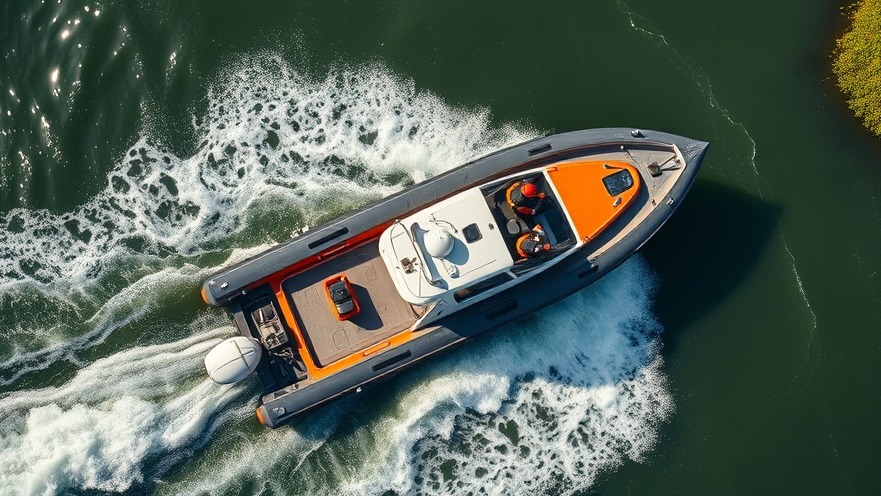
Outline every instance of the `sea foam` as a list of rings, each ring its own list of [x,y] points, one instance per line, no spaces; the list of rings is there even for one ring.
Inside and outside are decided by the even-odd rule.
[[[166,343],[132,348],[83,365],[74,378],[55,388],[6,393],[0,402],[0,486],[8,492],[38,494],[77,489],[122,491],[143,487],[170,494],[244,492],[265,486],[279,493],[323,494],[440,493],[567,493],[592,485],[600,473],[647,454],[672,406],[657,350],[660,327],[651,314],[653,279],[651,272],[638,257],[586,291],[367,392],[376,410],[365,409],[359,396],[343,400],[278,431],[253,431],[251,386],[218,387],[203,377],[200,358],[231,329],[215,330]],[[493,127],[487,109],[459,109],[378,65],[339,67],[318,78],[307,76],[273,56],[257,56],[235,63],[209,93],[206,113],[192,123],[200,142],[191,156],[178,157],[144,136],[108,174],[106,188],[78,209],[65,213],[20,209],[0,214],[0,305],[20,304],[27,293],[68,306],[60,325],[86,322],[84,332],[58,340],[52,325],[4,324],[1,339],[16,351],[1,363],[6,383],[19,380],[18,367],[38,369],[45,363],[66,358],[65,345],[85,350],[123,328],[138,327],[142,315],[121,310],[162,305],[165,285],[193,284],[229,253],[229,247],[263,245],[305,224],[313,224],[506,145],[536,136],[536,131],[509,125]],[[223,431],[225,439],[212,439],[212,433]]]
[[[657,426],[671,413],[672,405],[657,352],[660,327],[651,313],[652,275],[641,259],[636,258],[602,282],[530,318],[507,327],[490,338],[483,350],[479,341],[464,353],[454,355],[436,369],[437,375],[422,379],[400,397],[395,412],[377,426],[386,436],[387,463],[372,465],[369,472],[342,485],[346,492],[357,494],[379,494],[378,486],[404,493],[416,492],[486,494],[516,494],[567,493],[592,486],[597,476],[629,459],[638,460],[655,444]]]
[[[493,150],[534,136],[536,132],[511,126],[491,127],[486,109],[468,110],[456,108],[377,65],[335,69],[322,78],[307,77],[273,56],[253,57],[235,67],[209,91],[206,115],[193,120],[198,147],[189,157],[176,157],[145,136],[136,142],[108,175],[105,189],[72,212],[61,213],[19,208],[0,214],[0,289],[26,281],[70,292],[88,290],[111,274],[125,278],[157,270],[156,261],[223,250],[235,233],[246,230],[255,218],[267,217],[276,235],[281,223],[288,233],[300,225],[323,220],[372,199],[380,197]],[[287,221],[273,218],[276,211],[287,214]]]
[[[16,392],[3,396],[0,406],[0,486],[6,494],[50,494],[73,488],[122,491],[143,480],[144,463],[147,457],[172,458],[180,448],[199,443],[212,428],[212,419],[223,406],[242,393],[243,388],[220,387],[201,376],[203,355],[232,330],[221,328],[173,343],[130,349],[100,360],[79,371],[75,377],[62,387]]]
[[[498,148],[535,136],[535,131],[508,125],[492,127],[488,110],[456,108],[378,65],[334,68],[322,77],[309,77],[272,55],[257,55],[231,64],[208,93],[205,114],[193,119],[198,143],[192,155],[177,157],[145,135],[132,146],[106,176],[106,188],[78,208],[62,213],[22,208],[0,213],[0,349],[13,355],[45,357],[44,349],[61,349],[72,338],[90,344],[103,340],[111,328],[82,330],[78,323],[96,318],[108,301],[128,291],[143,292],[142,283],[161,271],[194,273],[186,266],[213,264],[227,257],[231,246],[255,246],[279,240],[303,225],[313,225]],[[32,320],[25,325],[14,319],[29,308]],[[47,319],[40,308],[55,307],[58,318]],[[8,381],[9,374],[0,374],[0,381]]]
[[[245,492],[254,487],[268,487],[273,493],[376,495],[392,491],[398,494],[568,494],[591,487],[599,477],[629,460],[642,461],[658,440],[658,429],[674,410],[658,350],[661,328],[650,311],[655,279],[643,260],[637,256],[598,283],[530,317],[507,326],[400,377],[324,408],[320,415],[301,417],[291,427],[252,436],[225,448],[206,452],[212,461],[186,473],[186,479],[157,486],[161,494],[205,494]],[[364,402],[371,395],[380,395],[380,400]]]

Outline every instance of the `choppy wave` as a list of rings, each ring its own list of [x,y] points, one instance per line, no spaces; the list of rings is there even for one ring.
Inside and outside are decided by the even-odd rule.
[[[602,473],[612,470],[626,460],[641,460],[657,441],[658,428],[672,412],[673,405],[657,350],[660,327],[651,313],[653,276],[643,261],[636,257],[599,283],[531,317],[500,330],[400,379],[361,393],[383,397],[374,403],[360,395],[336,404],[319,416],[303,418],[296,426],[248,438],[226,453],[208,453],[218,461],[187,474],[187,480],[160,486],[160,492],[171,494],[217,494],[267,488],[278,494],[383,494],[390,490],[400,494],[565,494],[591,486]]]
[[[455,109],[430,93],[416,90],[414,83],[377,66],[335,69],[323,78],[310,78],[271,56],[251,58],[236,68],[209,93],[207,114],[192,123],[202,140],[193,156],[182,158],[163,150],[147,137],[140,139],[110,173],[104,190],[76,210],[61,214],[20,208],[0,214],[0,289],[23,280],[70,290],[89,288],[110,274],[128,280],[135,274],[156,270],[156,260],[216,251],[238,233],[247,232],[247,239],[272,238],[305,223],[314,223],[452,167],[494,149],[532,137],[535,133],[504,125],[500,130],[489,125],[489,111]]]
[[[0,485],[5,493],[36,494],[56,493],[69,488],[122,491],[143,480],[147,457],[180,458],[180,449],[196,445],[210,434],[213,416],[244,389],[217,386],[201,374],[203,356],[230,329],[217,329],[195,337],[167,344],[130,349],[100,360],[79,371],[75,377],[62,387],[19,392],[3,396],[0,406]]]
[[[28,374],[45,369],[51,365],[63,360],[76,361],[79,352],[104,342],[113,332],[144,319],[149,312],[162,312],[163,297],[199,283],[199,274],[205,273],[191,266],[187,266],[180,269],[167,268],[144,277],[131,286],[123,289],[100,306],[91,317],[81,321],[74,305],[66,305],[62,312],[53,312],[42,321],[35,319],[19,322],[13,327],[0,331],[0,336],[16,344],[5,353],[0,354],[0,386],[9,385]],[[39,306],[53,304],[34,291],[26,291],[9,298],[5,305],[0,306],[7,314],[20,315],[40,315],[44,310]],[[34,348],[28,350],[27,344]]]
[[[208,94],[206,114],[192,123],[201,141],[192,157],[175,157],[146,136],[133,145],[107,176],[105,189],[74,211],[62,213],[20,208],[0,214],[0,350],[24,357],[34,354],[42,360],[48,347],[69,350],[64,343],[72,339],[91,345],[104,339],[114,325],[82,331],[80,323],[97,319],[107,301],[126,293],[144,293],[143,282],[162,272],[194,272],[182,267],[221,263],[229,254],[229,246],[260,245],[279,239],[305,224],[314,224],[497,148],[532,137],[536,132],[508,126],[492,127],[487,109],[458,109],[380,66],[338,67],[321,78],[307,76],[272,55],[251,57],[231,66]],[[58,307],[58,314],[42,323],[43,311],[26,312],[38,321],[9,321],[28,307],[41,308]]]
[[[569,492],[590,486],[598,475],[629,459],[639,460],[653,446],[659,425],[673,408],[656,348],[660,327],[651,314],[653,282],[650,270],[636,258],[590,289],[397,380],[376,387],[369,398],[359,396],[337,403],[291,428],[274,431],[254,430],[250,400],[243,387],[221,388],[203,379],[200,359],[225,331],[169,333],[129,349],[83,364],[73,378],[56,388],[22,390],[0,396],[0,487],[28,495],[82,488],[116,492],[140,487],[170,493],[255,492],[266,486],[280,493],[499,493]],[[145,312],[161,312],[169,291],[178,292],[229,255],[231,246],[264,244],[304,224],[316,223],[490,151],[535,136],[536,131],[492,124],[487,110],[456,108],[379,66],[340,67],[320,78],[309,77],[270,55],[237,63],[208,95],[207,113],[192,123],[202,140],[191,157],[177,157],[144,136],[108,175],[106,188],[83,206],[66,213],[19,209],[0,214],[0,305],[17,305],[34,298],[59,309],[56,322],[3,321],[0,347],[13,350],[0,365],[4,386],[21,380],[22,374],[71,357],[71,350],[88,350],[122,330],[144,333]],[[201,314],[181,317],[200,328]],[[217,428],[225,439],[211,438]]]
[[[382,413],[365,412],[355,396],[292,428],[250,433],[195,462],[188,456],[210,439],[218,424],[252,423],[250,399],[231,405],[247,388],[217,386],[202,377],[201,358],[230,329],[218,329],[176,342],[127,350],[91,364],[62,387],[9,394],[0,403],[0,486],[24,494],[54,493],[69,488],[121,491],[156,481],[144,477],[161,475],[185,459],[198,467],[181,482],[158,483],[157,490],[169,493],[218,493],[267,486],[281,493],[324,494],[440,493],[509,494],[567,493],[590,486],[598,476],[628,459],[639,460],[653,447],[659,426],[673,409],[657,350],[660,328],[651,313],[652,274],[638,257],[596,285],[528,319],[509,326],[395,382],[362,393],[388,395]],[[344,425],[364,422],[347,434]]]

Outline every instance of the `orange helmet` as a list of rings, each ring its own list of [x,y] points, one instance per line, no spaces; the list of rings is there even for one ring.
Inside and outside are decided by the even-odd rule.
[[[524,196],[531,198],[537,195],[538,191],[535,185],[531,183],[526,183],[521,186],[521,191]]]

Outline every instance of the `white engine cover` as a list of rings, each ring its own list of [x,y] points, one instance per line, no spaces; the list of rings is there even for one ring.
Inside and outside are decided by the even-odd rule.
[[[240,381],[248,376],[256,369],[262,354],[262,348],[259,342],[254,339],[242,336],[237,336],[225,340],[209,351],[204,360],[207,372],[213,381],[219,384],[231,384]]]

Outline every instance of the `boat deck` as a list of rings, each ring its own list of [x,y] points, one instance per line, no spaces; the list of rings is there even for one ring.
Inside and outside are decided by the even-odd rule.
[[[370,242],[340,255],[309,270],[286,279],[282,285],[298,325],[305,338],[314,360],[322,367],[362,350],[410,327],[418,317],[413,308],[400,297],[380,256],[377,242]],[[338,274],[345,274],[352,285],[360,308],[359,314],[347,320],[340,321],[330,307],[326,297],[324,281]]]

